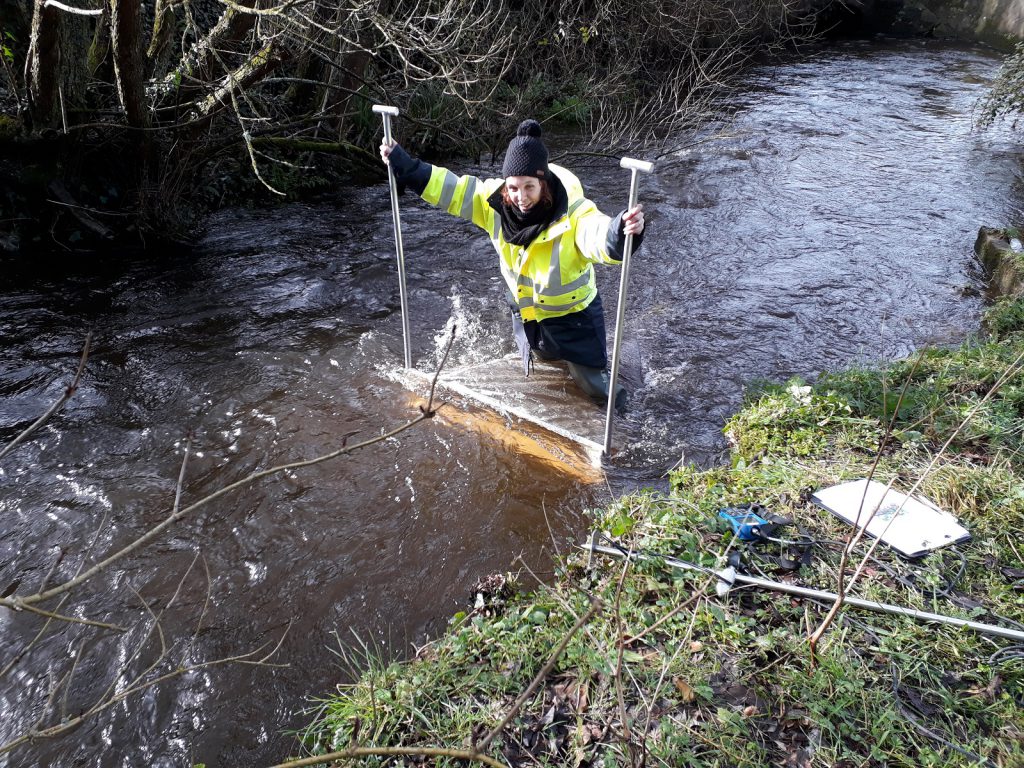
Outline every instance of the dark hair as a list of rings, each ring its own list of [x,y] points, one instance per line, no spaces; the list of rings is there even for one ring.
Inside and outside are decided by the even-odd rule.
[[[539,204],[545,207],[553,206],[554,202],[551,187],[547,180],[542,179],[538,179],[541,189]],[[501,195],[503,203],[508,206],[514,205],[508,192],[506,184],[501,187]]]

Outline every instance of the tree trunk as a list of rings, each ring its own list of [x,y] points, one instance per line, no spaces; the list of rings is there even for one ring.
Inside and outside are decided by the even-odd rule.
[[[110,65],[107,59],[110,47],[110,37],[109,6],[105,6],[103,15],[96,26],[87,55],[87,63],[88,73],[90,77],[107,82],[113,82],[113,77]]]
[[[44,0],[35,0],[25,72],[25,81],[29,104],[29,113],[33,128],[37,130],[59,124],[58,93],[60,67],[59,22],[59,12],[55,7],[44,7]]]
[[[248,61],[222,79],[220,86],[206,97],[198,107],[192,119],[211,117],[230,101],[233,93],[244,90],[266,77],[282,63],[290,58],[290,52],[273,42],[266,45]]]
[[[136,128],[148,127],[148,113],[146,109],[143,78],[143,61],[141,29],[141,0],[110,0],[110,15],[111,37],[115,75],[119,97],[125,112],[127,125]]]
[[[284,94],[284,100],[291,106],[291,114],[304,114],[309,112],[313,109],[317,91],[314,81],[321,75],[322,67],[309,50],[302,50],[299,55],[296,63],[293,68],[295,78],[309,82],[296,82],[289,85]]]
[[[365,73],[371,59],[370,54],[363,50],[355,50],[346,54],[341,61],[339,90],[334,108],[336,134],[340,140],[345,138],[347,127],[347,120],[353,95],[363,86]]]
[[[170,45],[175,36],[177,29],[177,20],[175,8],[179,3],[175,0],[157,0],[154,12],[153,28],[146,54],[148,62],[148,77],[161,78],[166,72],[173,52]]]
[[[228,50],[245,37],[255,24],[256,14],[240,12],[228,7],[223,13],[217,23],[204,38],[195,43],[181,61],[177,68],[168,75],[165,82],[179,86],[183,92],[198,88],[202,88],[222,70],[217,61],[216,52]]]

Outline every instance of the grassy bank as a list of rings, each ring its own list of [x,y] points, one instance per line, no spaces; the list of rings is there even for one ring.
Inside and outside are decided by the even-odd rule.
[[[919,484],[918,492],[957,516],[973,535],[969,542],[912,561],[881,545],[867,558],[868,542],[857,545],[843,570],[848,577],[863,560],[864,570],[852,594],[889,603],[1024,630],[1024,485],[1020,478],[1024,461],[1024,303],[1007,298],[988,311],[989,335],[953,349],[932,349],[883,368],[854,370],[766,388],[726,425],[734,447],[731,466],[703,471],[686,467],[673,473],[671,493],[628,496],[594,514],[604,542],[648,557],[631,561],[602,555],[568,554],[559,563],[553,584],[539,587],[526,575],[491,580],[472,611],[454,617],[449,632],[405,663],[389,663],[365,652],[349,656],[362,675],[323,702],[301,740],[306,755],[351,751],[364,764],[464,764],[463,756],[494,765],[839,766],[1024,766],[1024,645],[967,630],[845,608],[812,648],[807,639],[827,614],[827,606],[763,590],[739,587],[719,597],[713,572],[731,561],[754,575],[836,591],[849,527],[808,501],[813,489],[870,475],[905,492]],[[717,514],[719,508],[752,502],[793,521],[775,534],[784,541],[741,543]],[[664,558],[677,558],[708,570],[674,570]]]

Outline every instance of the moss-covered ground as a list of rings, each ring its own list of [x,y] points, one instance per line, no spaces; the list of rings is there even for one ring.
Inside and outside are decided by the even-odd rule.
[[[674,471],[670,493],[627,496],[594,513],[601,543],[644,556],[632,560],[582,552],[561,558],[552,584],[540,586],[522,573],[480,587],[476,608],[453,618],[449,632],[405,662],[390,662],[362,649],[343,652],[361,674],[320,702],[301,738],[303,756],[360,749],[359,764],[465,764],[465,759],[514,766],[648,765],[653,766],[1024,766],[1024,644],[964,629],[846,607],[812,648],[807,639],[826,617],[828,605],[743,586],[720,597],[714,572],[732,561],[753,575],[836,592],[850,527],[809,501],[813,489],[869,475],[904,492],[913,489],[953,514],[971,531],[971,540],[912,561],[881,545],[867,558],[868,540],[854,547],[843,572],[865,565],[853,595],[1024,631],[1024,450],[1024,304],[1012,298],[989,310],[987,336],[953,349],[932,349],[882,368],[853,370],[763,388],[725,427],[734,445],[731,466]],[[754,502],[794,523],[776,530],[775,541],[741,542],[717,513],[720,508]],[[690,562],[707,570],[677,570],[665,558]],[[382,746],[406,755],[373,755]]]

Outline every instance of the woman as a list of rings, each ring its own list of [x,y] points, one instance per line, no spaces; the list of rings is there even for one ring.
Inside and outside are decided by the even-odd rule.
[[[497,251],[513,314],[514,331],[527,376],[532,351],[544,360],[565,360],[574,381],[590,396],[605,404],[608,396],[607,347],[601,299],[596,286],[593,263],[621,263],[627,233],[634,235],[634,249],[639,247],[645,227],[641,204],[610,219],[585,197],[580,180],[565,168],[548,163],[548,152],[541,139],[541,126],[534,120],[524,120],[505,153],[501,179],[481,179],[474,176],[457,176],[444,168],[410,157],[398,143],[384,141],[381,145],[381,158],[392,166],[398,183],[413,189],[428,202],[485,229]],[[625,390],[619,385],[615,398],[616,408],[625,406]]]

